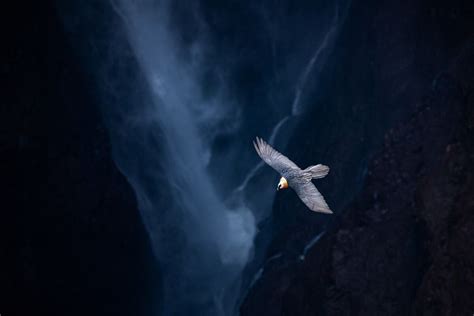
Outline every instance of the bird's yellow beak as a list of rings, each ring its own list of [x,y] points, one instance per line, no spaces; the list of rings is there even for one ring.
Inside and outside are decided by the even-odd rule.
[[[281,178],[277,187],[277,190],[280,190],[288,188],[288,183],[286,179],[287,178],[282,177]]]

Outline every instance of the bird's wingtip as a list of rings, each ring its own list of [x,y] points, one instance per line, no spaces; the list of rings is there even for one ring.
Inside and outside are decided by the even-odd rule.
[[[327,208],[317,208],[317,209],[313,211],[322,213],[326,214],[333,214],[333,211],[331,209]]]

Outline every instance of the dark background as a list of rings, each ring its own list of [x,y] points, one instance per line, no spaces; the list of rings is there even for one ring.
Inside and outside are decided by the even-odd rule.
[[[284,258],[269,262],[263,275],[246,296],[241,307],[241,315],[471,315],[474,311],[474,136],[474,4],[470,1],[356,1],[351,4],[344,27],[322,73],[319,101],[323,105],[308,113],[292,135],[286,148],[298,162],[312,162],[323,150],[331,150],[327,163],[331,166],[333,179],[321,184],[321,191],[329,193],[339,174],[361,148],[375,148],[368,157],[368,167],[362,175],[362,188],[330,222],[326,233],[301,262]],[[94,97],[88,88],[89,81],[64,31],[53,3],[43,2],[32,4],[22,3],[4,6],[2,24],[2,92],[0,136],[2,193],[0,267],[0,314],[5,315],[152,315],[158,312],[160,273],[156,267],[146,234],[138,212],[133,191],[112,162],[108,137]],[[279,252],[296,253],[313,228],[303,211],[288,212],[294,205],[293,195],[281,194],[275,200],[272,225],[275,232],[266,257]],[[230,10],[223,4],[221,10],[239,15],[243,12]],[[243,81],[241,90],[250,84]]]

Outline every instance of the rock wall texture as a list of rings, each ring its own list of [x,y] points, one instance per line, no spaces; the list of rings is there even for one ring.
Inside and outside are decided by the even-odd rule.
[[[107,133],[100,118],[95,98],[88,93],[87,78],[83,77],[73,50],[64,34],[53,5],[48,2],[39,2],[32,6],[11,3],[4,9],[9,16],[2,20],[2,29],[5,33],[2,54],[2,76],[5,80],[0,118],[1,124],[1,179],[4,196],[1,209],[0,274],[0,314],[7,315],[149,315],[157,302],[159,277],[143,226],[136,205],[133,192],[112,161]]]
[[[274,209],[275,237],[263,272],[248,294],[241,308],[242,315],[402,315],[409,314],[432,315],[471,315],[474,310],[474,243],[471,237],[474,230],[474,194],[472,161],[474,157],[473,108],[474,56],[472,10],[467,2],[444,3],[386,2],[367,7],[365,3],[354,1],[339,47],[345,48],[336,52],[333,58],[344,62],[328,64],[328,86],[333,97],[320,97],[326,104],[317,108],[324,120],[317,118],[317,111],[302,126],[287,151],[304,146],[302,162],[324,161],[333,168],[327,179],[318,181],[320,189],[339,213],[329,222],[312,218],[289,192],[276,198]],[[331,188],[345,185],[337,171],[351,163],[348,156],[354,157],[363,146],[373,150],[366,168],[361,171],[363,181],[358,191],[351,198],[336,196],[331,192]],[[304,244],[326,224],[326,233],[302,256]],[[362,131],[370,124],[379,124],[380,140]],[[334,136],[333,147],[318,146]],[[343,102],[353,103],[353,111],[348,111],[341,106]],[[344,121],[355,126],[351,130],[344,129]],[[370,117],[359,120],[368,111],[372,112]],[[339,84],[339,95],[332,87]]]

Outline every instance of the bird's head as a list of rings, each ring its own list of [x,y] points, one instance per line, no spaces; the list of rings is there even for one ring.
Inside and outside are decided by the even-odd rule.
[[[281,177],[281,178],[278,184],[277,189],[278,190],[280,190],[288,188],[288,183],[285,177]]]

